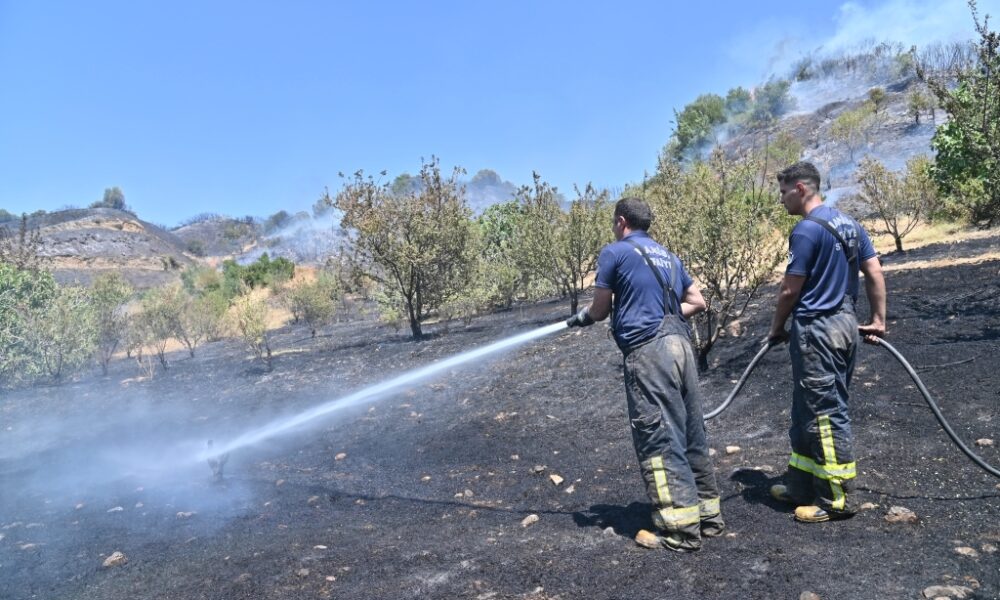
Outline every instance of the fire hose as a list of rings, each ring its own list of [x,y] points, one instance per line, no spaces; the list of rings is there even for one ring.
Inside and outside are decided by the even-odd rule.
[[[891,344],[878,337],[876,345],[882,346],[900,363],[910,376],[930,408],[938,422],[955,445],[973,462],[988,473],[1000,479],[1000,470],[990,465],[974,452],[960,439],[944,417],[940,409],[913,368],[899,352]],[[717,416],[727,409],[744,385],[748,377],[766,353],[777,344],[769,341],[755,355],[727,398],[716,408],[704,415],[704,420],[707,421]]]

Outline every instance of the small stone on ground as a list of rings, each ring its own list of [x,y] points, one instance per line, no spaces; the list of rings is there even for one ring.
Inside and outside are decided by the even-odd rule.
[[[970,588],[963,586],[931,586],[924,589],[922,593],[925,599],[934,599],[942,597],[956,600],[960,600],[973,597],[974,591]]]
[[[125,554],[119,551],[115,551],[103,561],[103,568],[110,568],[120,566],[127,564],[128,560]]]
[[[726,446],[725,450],[727,455],[732,455],[741,452],[741,446],[732,445],[730,446]]]
[[[918,519],[917,515],[909,509],[899,506],[892,506],[889,510],[885,517],[885,520],[890,523],[917,523]]]
[[[532,514],[525,517],[521,522],[521,526],[526,528],[538,522],[541,518],[536,514]]]

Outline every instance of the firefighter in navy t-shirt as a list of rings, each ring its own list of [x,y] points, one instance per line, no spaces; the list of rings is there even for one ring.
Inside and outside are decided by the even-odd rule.
[[[678,259],[646,234],[653,217],[649,206],[638,198],[623,198],[615,205],[613,231],[617,241],[604,247],[599,255],[593,303],[566,322],[570,326],[587,326],[612,314],[612,332],[624,356],[624,379],[633,440],[647,492],[653,504],[653,521],[658,533],[641,532],[635,539],[641,545],[688,552],[700,549],[702,536],[720,536],[725,526],[720,513],[720,499],[714,470],[709,457],[698,385],[697,368],[685,319],[705,309],[705,301]]]
[[[850,486],[856,472],[848,404],[850,386],[860,334],[868,344],[885,335],[886,290],[880,263],[866,231],[853,219],[824,204],[819,192],[820,176],[814,165],[799,161],[778,174],[780,200],[789,214],[803,217],[790,236],[788,265],[780,288],[769,337],[770,343],[789,342],[794,387],[790,431],[791,455],[784,485],[774,485],[770,492],[776,499],[796,505],[795,519],[805,522],[819,522],[851,516],[855,510],[849,498]],[[865,285],[871,313],[871,324],[858,326],[854,307],[859,289],[858,270],[865,274]],[[785,333],[785,323],[792,316],[791,333]]]

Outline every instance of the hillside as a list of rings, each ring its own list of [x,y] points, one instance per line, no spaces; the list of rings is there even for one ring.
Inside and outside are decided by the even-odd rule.
[[[193,263],[193,259],[184,252],[185,245],[181,239],[153,224],[143,221],[131,213],[107,208],[63,210],[30,217],[27,224],[29,230],[37,229],[41,238],[40,255],[48,259],[47,267],[60,282],[88,284],[96,275],[108,271],[118,271],[137,288],[153,287],[177,279],[180,269]],[[15,236],[20,222],[10,221],[0,226]]]

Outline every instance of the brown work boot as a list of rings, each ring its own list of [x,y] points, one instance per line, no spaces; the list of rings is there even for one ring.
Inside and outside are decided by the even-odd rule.
[[[674,532],[664,532],[656,533],[641,529],[634,538],[637,544],[645,548],[654,549],[665,548],[673,551],[685,553],[694,552],[700,550],[701,546],[701,540],[697,538],[693,538]]]
[[[832,520],[840,520],[850,518],[855,513],[851,512],[828,511],[818,506],[811,505],[809,506],[800,506],[796,508],[794,516],[795,520],[806,523],[815,523],[824,522]]]

